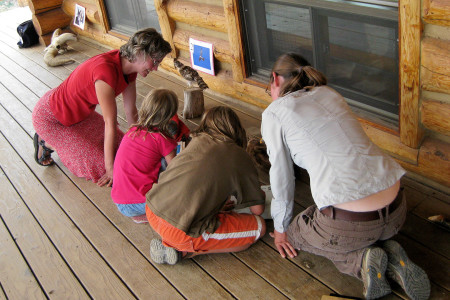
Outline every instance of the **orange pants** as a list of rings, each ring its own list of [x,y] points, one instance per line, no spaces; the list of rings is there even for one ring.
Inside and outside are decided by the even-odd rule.
[[[204,232],[201,236],[194,238],[188,235],[183,231],[175,227],[163,219],[157,216],[146,206],[146,215],[152,228],[161,236],[163,245],[174,248],[179,251],[192,252],[204,252],[212,250],[216,250],[227,249],[252,244],[260,238],[262,227],[264,221],[261,217],[250,214],[240,214],[233,212],[219,213],[217,217],[220,223],[219,228],[213,233]]]

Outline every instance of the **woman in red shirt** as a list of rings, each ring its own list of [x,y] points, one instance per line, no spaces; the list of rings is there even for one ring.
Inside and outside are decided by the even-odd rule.
[[[112,186],[114,157],[123,135],[117,125],[117,112],[116,97],[121,93],[123,97],[124,107],[129,127],[137,122],[136,95],[136,78],[138,73],[145,78],[151,71],[156,70],[161,61],[171,50],[169,43],[153,28],[147,28],[137,32],[118,50],[113,50],[93,57],[78,66],[62,84],[46,93],[37,103],[32,114],[33,123],[36,133],[34,137],[35,159],[40,165],[48,166],[54,163],[50,155],[55,150],[63,163],[74,175],[96,182],[100,186]],[[101,107],[102,115],[94,111],[98,103]]]

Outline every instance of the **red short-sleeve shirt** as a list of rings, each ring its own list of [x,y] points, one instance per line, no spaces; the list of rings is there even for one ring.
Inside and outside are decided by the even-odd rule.
[[[93,57],[78,66],[70,75],[54,92],[50,98],[50,106],[57,120],[66,126],[75,124],[85,119],[95,108],[98,103],[95,88],[95,81],[100,80],[105,82],[113,88],[116,96],[122,93],[129,83],[136,80],[137,74],[135,73],[128,75],[123,74],[119,50],[113,50]]]

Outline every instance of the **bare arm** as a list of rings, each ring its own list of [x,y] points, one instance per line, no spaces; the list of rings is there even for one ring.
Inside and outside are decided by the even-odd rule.
[[[106,172],[99,180],[97,184],[101,186],[105,185],[110,186],[112,185],[113,175],[113,168],[114,158],[116,150],[115,148],[117,119],[117,109],[115,99],[115,93],[112,87],[105,82],[98,79],[95,83],[95,87],[96,93],[102,112],[105,124],[105,137],[104,141],[105,165]]]
[[[128,85],[122,93],[123,97],[124,106],[124,110],[126,115],[127,121],[129,128],[134,124],[136,124],[138,119],[138,112],[136,106],[136,81],[133,81]]]
[[[174,150],[164,157],[168,165],[169,163],[170,165],[171,160],[176,156],[176,147]]]

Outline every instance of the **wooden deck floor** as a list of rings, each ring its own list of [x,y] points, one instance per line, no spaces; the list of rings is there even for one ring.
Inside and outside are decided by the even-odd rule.
[[[28,8],[0,13],[0,247],[0,299],[85,299],[89,298],[104,299],[154,298],[175,299],[252,299],[256,298],[275,299],[317,299],[333,293],[361,298],[362,284],[358,280],[342,274],[326,259],[302,252],[294,259],[282,259],[275,249],[271,238],[267,235],[248,250],[240,253],[207,255],[184,261],[176,266],[154,265],[149,257],[149,242],[156,235],[148,225],[137,225],[119,213],[111,200],[109,188],[101,188],[90,182],[74,177],[55,156],[57,165],[46,168],[38,166],[33,159],[33,153],[31,113],[35,103],[46,91],[59,85],[77,65],[92,56],[108,50],[97,44],[84,40],[79,41],[67,55],[78,62],[65,67],[49,68],[43,62],[43,45],[25,49],[17,49],[17,24],[30,18]],[[405,226],[395,239],[402,243],[412,259],[426,270],[432,282],[432,299],[450,299],[450,231],[427,221],[428,216],[440,214],[450,216],[450,196],[406,177],[402,180],[408,199],[409,212]],[[139,101],[153,88],[163,87],[173,89],[181,100],[184,83],[165,72],[154,72],[145,79],[138,78]],[[260,111],[208,94],[205,107],[226,104],[233,106],[250,132],[257,132],[260,124]],[[296,212],[312,203],[308,184],[298,180]],[[407,299],[398,286],[393,286],[394,292],[384,299]],[[187,122],[189,126],[195,126],[195,120]],[[262,176],[261,181],[267,182],[267,176]]]

